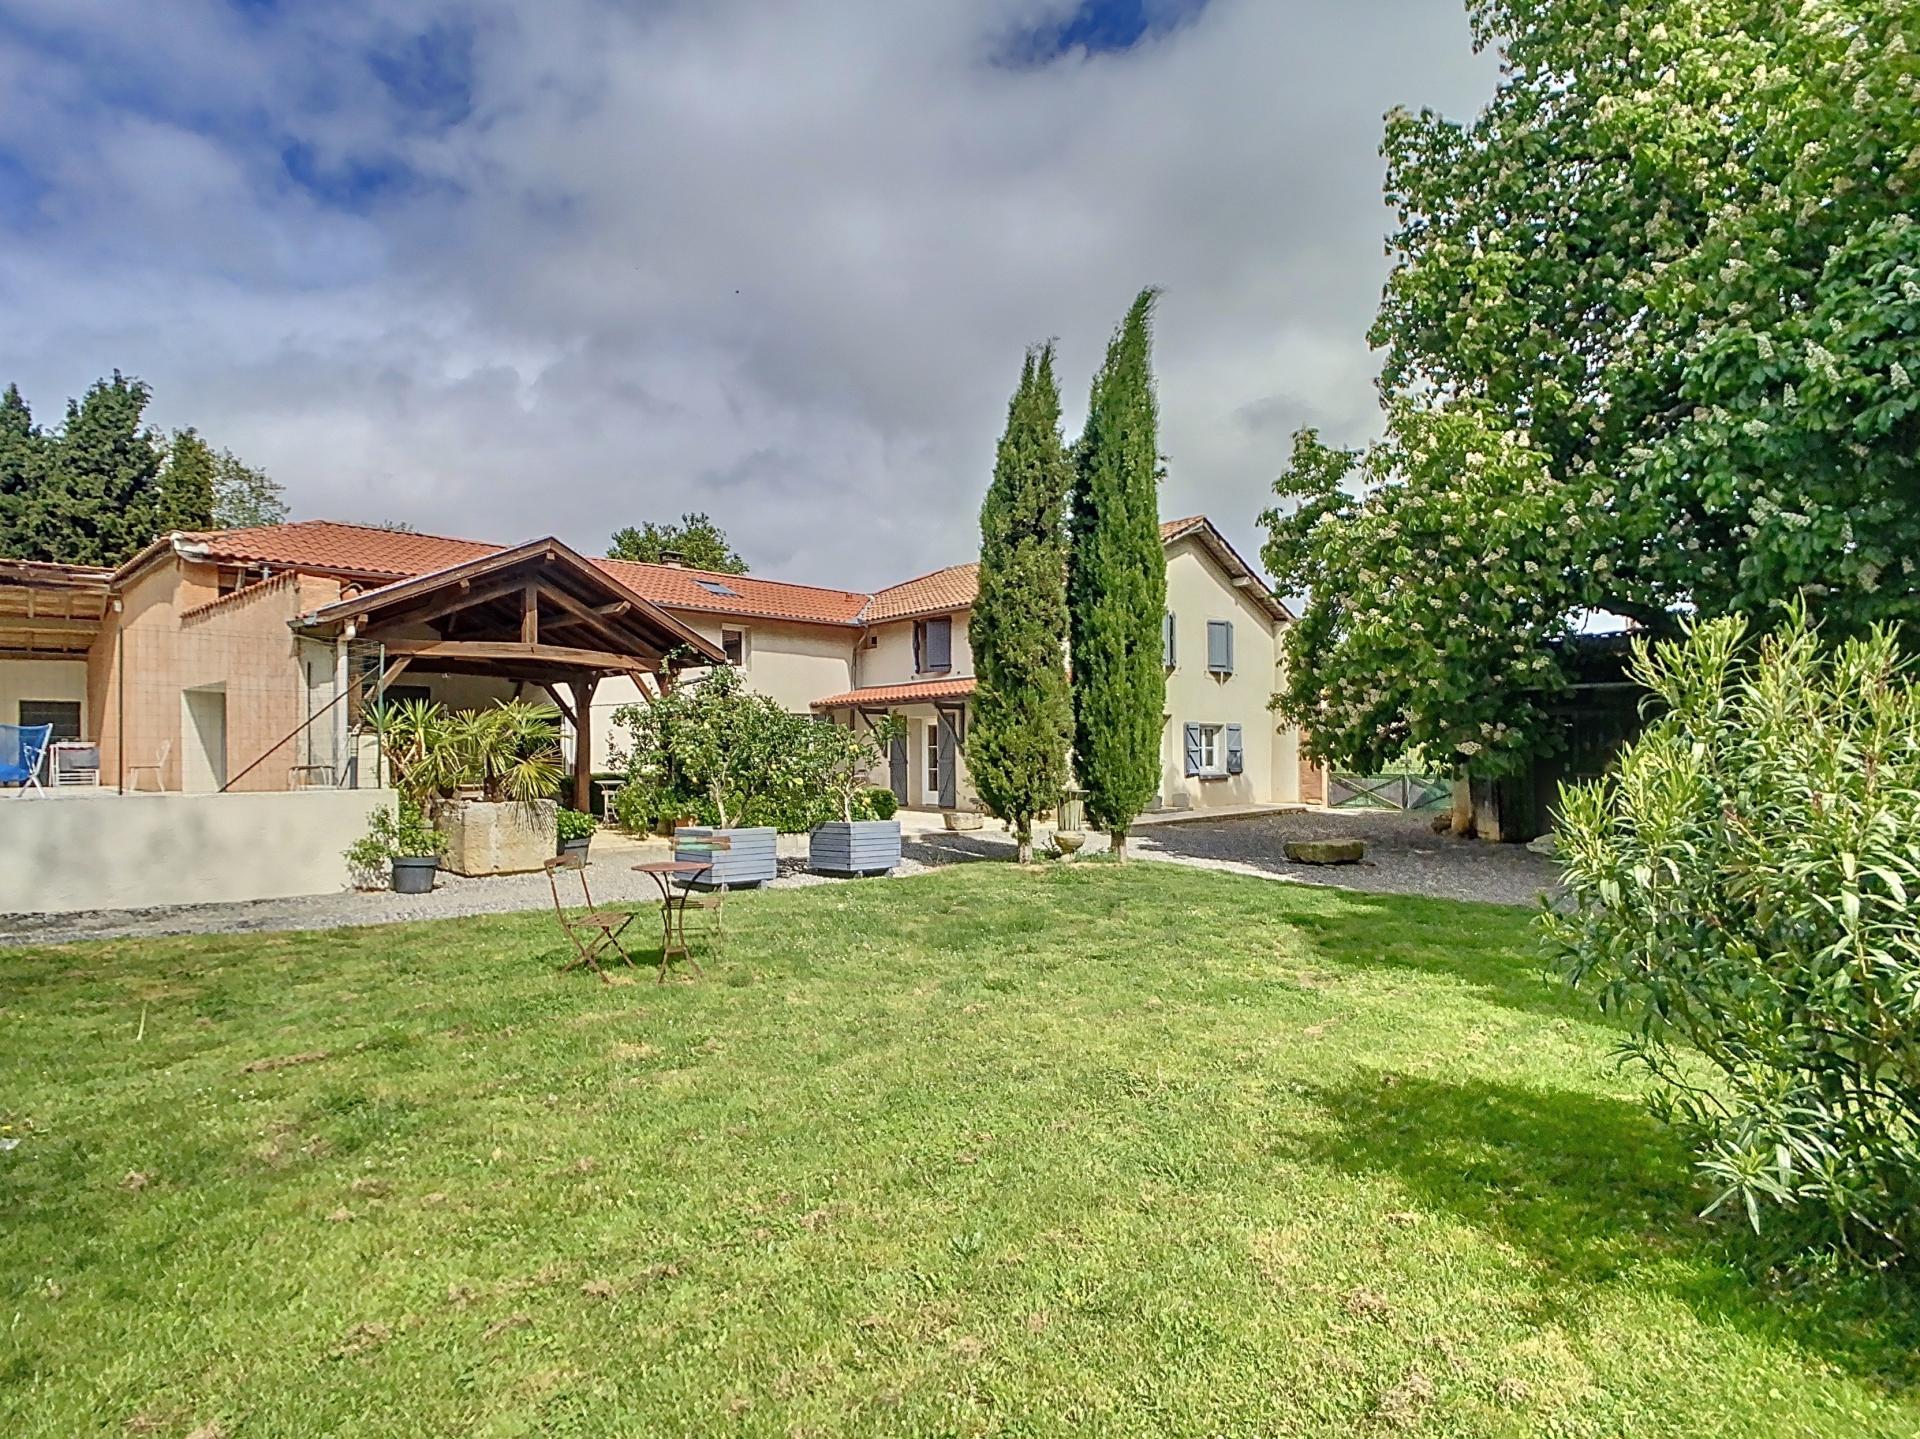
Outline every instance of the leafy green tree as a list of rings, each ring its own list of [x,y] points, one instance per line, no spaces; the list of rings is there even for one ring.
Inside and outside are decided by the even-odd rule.
[[[1060,433],[1060,405],[1051,344],[1027,353],[997,454],[994,476],[982,508],[979,586],[968,629],[977,678],[966,756],[974,784],[987,811],[1013,825],[1020,864],[1032,861],[1032,818],[1057,805],[1065,780],[1072,721],[1064,652],[1068,629],[1064,508],[1073,473]]]
[[[728,574],[744,574],[747,570],[747,564],[731,546],[725,534],[704,512],[691,512],[684,515],[678,524],[646,522],[640,527],[623,527],[612,536],[608,558],[647,563],[661,563],[667,555],[673,555],[692,568]]]
[[[175,433],[159,478],[157,509],[158,528],[162,533],[176,530],[197,531],[212,528],[215,499],[216,460],[213,452],[194,429],[188,428]]]
[[[27,557],[32,541],[30,514],[38,500],[47,460],[48,443],[32,419],[31,411],[15,385],[9,385],[0,397],[0,557]]]
[[[1564,681],[1545,642],[1596,610],[1671,632],[1682,614],[1746,613],[1770,625],[1803,599],[1836,637],[1884,620],[1914,632],[1920,608],[1920,228],[1911,217],[1920,180],[1920,111],[1908,0],[1840,0],[1814,7],[1769,0],[1475,0],[1477,42],[1502,48],[1507,64],[1494,100],[1470,123],[1396,111],[1386,123],[1387,195],[1399,214],[1392,272],[1372,338],[1382,352],[1388,438],[1361,458],[1331,461],[1309,436],[1279,487],[1266,560],[1287,588],[1310,595],[1307,619],[1289,636],[1290,688],[1279,700],[1321,757],[1364,765],[1386,731],[1462,743],[1450,756],[1490,772],[1519,763],[1540,740],[1534,704]],[[1395,652],[1397,631],[1441,650],[1410,666],[1381,668]],[[1343,488],[1326,486],[1327,466],[1348,465]]]
[[[223,449],[215,456],[213,523],[216,528],[250,528],[285,524],[289,514],[283,487],[260,469],[246,465],[230,451]]]
[[[118,565],[152,540],[158,529],[159,473],[166,450],[159,436],[142,422],[151,391],[144,383],[115,371],[111,379],[97,381],[79,402],[70,401],[63,429],[53,440],[47,475],[27,519],[29,558],[96,565]]]
[[[1158,789],[1165,688],[1162,637],[1167,588],[1158,512],[1157,404],[1151,369],[1151,320],[1157,292],[1142,290],[1111,340],[1104,363],[1093,381],[1085,429],[1075,449],[1068,575],[1075,769],[1091,820],[1110,833],[1114,855],[1124,859],[1127,830]]]

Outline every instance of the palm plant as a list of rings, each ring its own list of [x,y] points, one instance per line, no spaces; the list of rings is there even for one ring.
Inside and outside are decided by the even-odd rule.
[[[565,777],[556,707],[517,700],[500,703],[490,710],[454,713],[433,701],[413,700],[382,707],[373,713],[372,724],[392,773],[395,787],[429,812],[461,787],[477,787],[488,801],[530,802],[550,797]]]

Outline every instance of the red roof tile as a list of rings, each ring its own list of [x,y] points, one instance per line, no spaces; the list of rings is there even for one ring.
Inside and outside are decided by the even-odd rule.
[[[496,544],[323,520],[312,520],[274,526],[181,534],[180,544],[210,560],[284,567],[314,573],[391,578],[404,578],[445,568],[500,550]]]
[[[866,616],[869,623],[954,611],[971,607],[978,594],[978,563],[967,563],[948,567],[884,589],[874,595]]]
[[[867,594],[681,567],[598,558],[594,562],[646,599],[671,609],[785,619],[818,624],[857,625],[870,598]]]
[[[890,685],[866,687],[812,701],[812,708],[881,707],[899,704],[963,699],[973,693],[976,682],[973,676]]]

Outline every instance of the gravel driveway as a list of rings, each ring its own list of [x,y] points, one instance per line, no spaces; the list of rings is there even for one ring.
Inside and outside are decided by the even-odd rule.
[[[1130,849],[1142,860],[1178,863],[1274,880],[1527,906],[1554,883],[1554,865],[1520,847],[1485,845],[1433,835],[1426,815],[1371,812],[1309,812],[1150,824],[1135,830]],[[430,895],[404,896],[383,892],[348,892],[277,900],[160,909],[0,915],[0,946],[190,934],[308,930],[547,908],[552,901],[544,874],[470,880],[443,874]],[[994,823],[977,832],[913,832],[904,836],[902,878],[954,863],[1008,858],[1012,839]],[[634,859],[664,854],[663,844],[643,850],[629,840],[610,836],[590,873],[596,901],[618,903],[658,899],[650,881],[628,869]],[[1300,838],[1364,838],[1371,847],[1362,864],[1331,867],[1292,864],[1284,858],[1283,841]],[[804,837],[783,837],[780,888],[839,882],[804,871]],[[1087,854],[1104,850],[1104,837],[1088,835]]]

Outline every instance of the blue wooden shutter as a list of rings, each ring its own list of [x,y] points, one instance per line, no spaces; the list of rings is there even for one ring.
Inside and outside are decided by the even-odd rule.
[[[1201,727],[1197,724],[1189,723],[1184,725],[1183,738],[1184,742],[1185,772],[1186,777],[1195,777],[1201,773]]]
[[[1169,610],[1163,617],[1163,666],[1168,669],[1173,669],[1176,665],[1175,614]]]
[[[1233,670],[1233,625],[1231,621],[1208,621],[1208,669],[1213,674],[1231,674]]]
[[[1244,769],[1242,726],[1235,724],[1226,725],[1226,767],[1228,775],[1240,775]]]
[[[952,622],[950,617],[940,617],[927,621],[927,645],[926,666],[927,670],[942,670],[951,668],[951,628]]]

